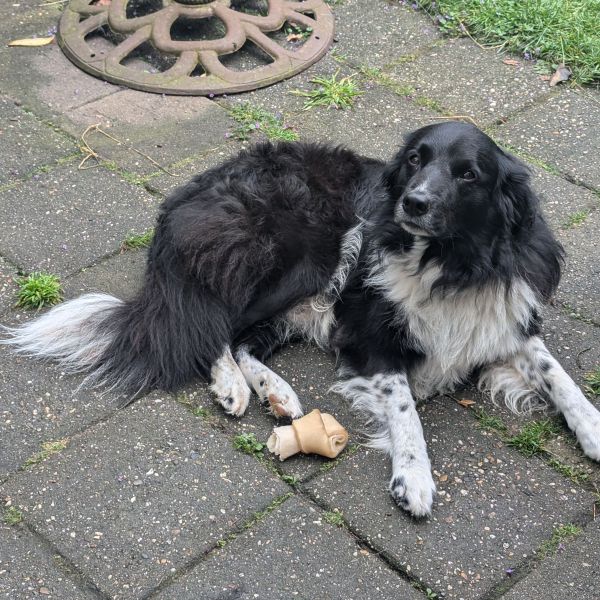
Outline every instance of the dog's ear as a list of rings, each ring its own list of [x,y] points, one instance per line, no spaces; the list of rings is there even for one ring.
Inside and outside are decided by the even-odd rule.
[[[507,222],[511,223],[513,232],[530,229],[537,215],[539,202],[537,197],[530,185],[530,170],[526,165],[513,156],[499,149],[498,162],[499,169],[498,178],[495,191],[500,207],[504,212]]]

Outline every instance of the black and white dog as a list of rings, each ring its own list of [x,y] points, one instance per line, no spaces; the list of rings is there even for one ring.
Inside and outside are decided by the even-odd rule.
[[[38,319],[10,331],[8,342],[24,353],[56,360],[67,370],[88,372],[87,382],[134,394],[154,388],[174,391],[195,378],[210,378],[215,395],[227,412],[240,417],[247,408],[252,388],[276,415],[301,416],[302,408],[291,386],[261,363],[283,342],[300,335],[336,352],[341,379],[334,389],[345,396],[377,427],[373,443],[392,456],[391,496],[402,507],[417,517],[430,513],[435,489],[415,400],[449,390],[477,374],[480,385],[502,396],[515,412],[547,400],[562,413],[587,456],[600,461],[600,416],[540,340],[539,308],[551,297],[559,281],[563,251],[540,214],[537,200],[528,184],[528,169],[473,126],[457,122],[427,126],[409,135],[403,148],[389,164],[363,158],[345,149],[304,143],[261,144],[200,175],[174,193],[161,207],[142,291],[133,299],[125,302],[108,295],[89,294],[56,307]]]

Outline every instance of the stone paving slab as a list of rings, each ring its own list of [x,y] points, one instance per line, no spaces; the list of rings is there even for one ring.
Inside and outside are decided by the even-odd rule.
[[[504,125],[497,128],[494,134],[499,140],[543,161],[576,179],[600,189],[600,103],[593,101],[588,94],[581,94],[569,89],[565,89],[544,103],[522,112]]]
[[[178,580],[157,597],[161,600],[215,600],[224,598],[273,600],[294,598],[312,600],[319,598],[326,600],[340,600],[389,599],[416,600],[424,597],[389,568],[372,553],[361,548],[352,537],[343,530],[328,524],[324,519],[323,511],[297,498],[291,498],[262,522],[202,562],[187,575]]]
[[[29,471],[13,477],[0,489],[0,493],[22,508],[26,520],[105,593],[112,598],[138,598],[148,592],[174,571],[204,553],[289,489],[256,461],[235,451],[229,439],[207,426],[178,404],[154,393],[73,440],[68,448]]]
[[[17,270],[12,264],[2,257],[0,257],[0,315],[15,303],[15,296],[17,289],[14,279],[17,275]]]
[[[400,57],[418,52],[422,48],[432,44],[441,39],[439,31],[425,14],[404,7],[398,2],[388,2],[384,0],[347,0],[332,7],[335,17],[335,38],[337,42],[334,47],[336,51],[356,65],[366,65],[380,68]]]
[[[4,347],[0,347],[0,479],[21,467],[26,460],[39,452],[43,442],[62,439],[118,409],[114,398],[96,391],[85,390],[75,391],[83,378],[63,374],[55,364],[46,364],[12,354]]]
[[[0,597],[9,600],[28,600],[32,598],[45,597],[63,600],[90,600],[97,599],[97,595],[86,589],[83,584],[75,581],[60,570],[60,563],[42,547],[40,540],[33,535],[23,527],[9,527],[0,523]]]
[[[0,156],[0,185],[5,184],[14,179],[22,177],[43,166],[55,164],[59,160],[75,153],[78,149],[73,142],[57,133],[31,115],[26,113],[16,105],[14,101],[4,96],[0,96],[0,139],[2,143],[3,150]]]
[[[591,320],[600,326],[600,243],[599,239],[600,223],[600,198],[596,208],[589,213],[582,224],[561,228],[558,236],[564,247],[567,254],[567,259],[562,278],[557,295],[558,300],[580,315]]]
[[[48,46],[33,48],[12,47],[0,52],[0,70],[3,74],[0,91],[20,102],[41,117],[50,120],[56,125],[68,127],[71,122],[67,115],[68,112],[95,100],[120,91],[120,87],[91,76],[74,66],[54,43]],[[43,19],[40,24],[34,14],[34,22],[25,28],[19,27],[11,30],[10,37],[27,37],[32,29],[40,31],[40,35],[46,35],[46,30],[55,26],[58,20],[54,17]]]
[[[120,167],[140,175],[145,175],[159,171],[159,167],[215,149],[226,142],[225,133],[231,122],[227,112],[215,102],[203,97],[166,96],[159,94],[150,94],[133,90],[123,90],[86,104],[68,113],[71,122],[63,125],[72,135],[80,136],[88,126],[98,124],[111,138],[93,130],[86,135],[86,141],[105,160],[116,162]]]
[[[394,505],[386,489],[390,474],[389,461],[376,451],[359,452],[340,464],[331,472],[306,484],[316,497],[333,508],[341,509],[353,530],[370,541],[378,549],[383,549],[408,572],[448,598],[478,598],[505,578],[505,569],[516,567],[533,554],[542,542],[551,536],[553,524],[573,522],[591,518],[594,495],[576,488],[537,459],[528,460],[503,446],[494,436],[478,430],[468,411],[448,400],[433,400],[420,410],[438,489],[433,516],[425,521],[413,521]]]
[[[83,270],[63,282],[63,288],[67,299],[77,297],[85,293],[96,292],[108,293],[122,299],[127,299],[133,297],[142,284],[146,263],[146,251],[141,249],[126,251],[102,261],[92,267]]]
[[[504,596],[504,600],[520,600],[528,598],[544,598],[544,600],[564,600],[568,598],[575,598],[579,600],[598,600],[600,596],[600,584],[598,580],[598,565],[600,565],[600,520],[588,525],[580,536],[574,540],[570,540],[564,544],[565,548],[546,560],[530,575],[521,581]]]
[[[495,122],[550,94],[551,89],[533,70],[533,66],[522,61],[516,66],[503,63],[507,55],[479,48],[466,38],[450,40],[416,57],[414,61],[401,62],[391,68],[390,72],[400,83],[414,86],[417,95],[423,95],[438,102],[452,113],[471,117],[481,126]]]
[[[97,258],[117,250],[128,233],[144,231],[153,225],[158,204],[157,200],[140,187],[125,182],[115,173],[99,168],[78,170],[76,164],[71,164],[40,175],[16,187],[0,192],[0,252],[26,271],[44,270],[64,275],[88,265]]]

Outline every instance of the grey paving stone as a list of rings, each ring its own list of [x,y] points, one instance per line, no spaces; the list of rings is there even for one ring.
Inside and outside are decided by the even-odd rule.
[[[157,597],[161,600],[215,600],[231,596],[241,600],[259,599],[268,600],[295,598],[310,600],[317,598],[332,600],[397,599],[416,600],[424,597],[395,573],[372,553],[360,548],[352,537],[343,530],[327,524],[318,508],[296,498],[291,498],[262,522],[202,562],[190,573],[177,581]]]
[[[575,178],[597,188],[600,188],[600,104],[593,101],[589,96],[567,89],[545,102],[521,113],[504,125],[497,128],[495,134],[500,140],[553,166]]]
[[[63,126],[74,135],[80,135],[88,126],[98,124],[112,139],[97,131],[91,131],[85,136],[89,144],[104,160],[114,161],[121,167],[138,174],[145,175],[159,171],[158,165],[163,166],[188,157],[193,157],[223,145],[226,141],[225,134],[231,122],[225,110],[213,101],[203,97],[170,96],[140,92],[133,90],[123,90],[84,105],[68,113],[71,122]]]
[[[146,262],[146,250],[130,250],[109,258],[89,268],[85,269],[66,280],[63,284],[65,298],[73,298],[85,293],[94,292],[102,292],[111,294],[121,299],[127,299],[133,297],[142,284]]]
[[[597,208],[590,213],[581,225],[561,228],[558,236],[565,248],[568,257],[557,295],[558,300],[571,308],[577,313],[592,320],[600,326],[600,246],[598,233],[600,225],[600,206],[597,201]]]
[[[559,550],[554,556],[547,559],[527,577],[519,583],[503,596],[503,600],[521,600],[527,598],[543,598],[547,600],[563,600],[567,598],[575,598],[579,600],[597,600],[600,596],[600,585],[597,572],[600,561],[600,522],[596,522],[590,524],[579,537],[564,544],[564,550]]]
[[[142,232],[153,225],[158,204],[157,200],[141,188],[123,181],[115,173],[100,169],[78,170],[75,163],[35,177],[19,186],[0,192],[0,252],[26,271],[43,270],[65,275],[86,266],[99,257],[115,251],[129,232]]]
[[[418,94],[435,100],[455,114],[471,116],[481,126],[496,121],[550,93],[547,82],[543,82],[530,66],[521,61],[518,66],[503,64],[506,55],[498,55],[492,51],[479,48],[470,39],[455,39],[433,48],[427,52],[420,55],[413,61],[403,62],[394,66],[390,71],[399,82],[413,86]]]
[[[408,99],[399,96],[386,88],[378,86],[371,86],[356,100],[354,108],[347,110],[328,109],[324,108],[312,109],[293,119],[302,139],[327,142],[345,145],[357,152],[375,158],[388,160],[396,153],[403,142],[403,135],[426,125],[436,122],[439,116],[426,108],[417,106]]]
[[[78,149],[73,142],[58,134],[49,127],[41,123],[32,116],[15,105],[14,101],[4,96],[0,96],[0,134],[3,146],[3,150],[0,156],[0,185],[5,184],[16,178],[22,177],[43,166],[55,164],[59,160],[75,153]]]
[[[342,510],[353,529],[371,541],[377,549],[384,549],[409,572],[430,587],[450,598],[478,598],[506,577],[505,569],[517,566],[533,554],[542,542],[551,536],[553,524],[570,522],[590,516],[594,496],[578,489],[536,459],[528,460],[506,448],[494,436],[478,430],[467,410],[446,399],[430,401],[420,411],[438,486],[438,495],[432,518],[421,522],[410,519],[394,505],[386,490],[390,471],[387,459],[373,451],[357,453],[330,472],[308,483],[308,487],[321,501]]]
[[[381,67],[405,55],[415,53],[421,48],[433,43],[441,37],[437,28],[425,14],[403,7],[398,3],[381,0],[346,0],[332,8],[335,16],[336,36],[338,42],[335,46],[337,52],[346,57],[355,64],[364,64],[374,67]]]
[[[36,538],[23,527],[9,527],[0,523],[0,597],[9,600],[28,600],[39,597],[58,598],[62,600],[92,600],[98,596],[87,589],[82,583],[76,581],[60,570],[60,563],[42,547],[40,540]]]
[[[17,288],[14,279],[17,275],[17,269],[12,264],[2,257],[0,255],[0,315],[11,306],[15,303],[15,295]]]
[[[562,230],[573,215],[582,211],[588,212],[600,207],[600,202],[597,196],[592,192],[583,187],[571,183],[559,176],[552,174],[537,166],[529,165],[532,171],[531,182],[534,189],[539,195],[543,213],[555,234],[560,235]]]
[[[22,508],[26,519],[99,588],[112,598],[138,598],[146,594],[164,578],[205,552],[289,489],[253,459],[234,451],[229,439],[204,424],[175,402],[154,393],[73,440],[67,449],[28,471],[12,477],[1,489],[0,493]]]
[[[87,74],[78,68],[66,58],[55,43],[48,46],[33,48],[12,47],[0,52],[0,71],[4,72],[0,89],[3,93],[17,100],[40,116],[60,126],[67,127],[71,122],[65,115],[69,111],[102,97],[118,92],[121,88]],[[10,38],[27,37],[33,31],[44,37],[48,29],[56,26],[56,17],[38,17],[37,13],[33,13],[30,20],[17,28],[10,30]],[[76,134],[81,134],[82,130],[74,129]]]
[[[50,365],[12,354],[4,347],[0,347],[0,479],[17,469],[29,458],[39,452],[43,442],[57,440],[71,435],[83,427],[117,410],[115,399],[89,390],[75,391],[83,378],[64,375],[56,365]]]

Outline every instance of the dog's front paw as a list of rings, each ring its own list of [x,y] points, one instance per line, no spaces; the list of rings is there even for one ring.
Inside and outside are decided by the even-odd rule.
[[[213,372],[213,381],[210,388],[215,395],[217,400],[224,409],[226,413],[240,418],[245,412],[248,407],[251,391],[240,371],[238,377],[235,371],[225,374]]]
[[[576,430],[576,436],[585,455],[594,460],[600,462],[600,419],[593,419],[579,425]]]
[[[392,497],[398,506],[418,518],[427,516],[431,514],[433,500],[436,493],[436,488],[429,468],[425,467],[406,467],[396,471],[390,482],[389,490]]]
[[[275,373],[269,370],[266,370],[257,374],[255,388],[262,402],[268,405],[274,416],[279,417],[285,416],[294,419],[303,416],[303,410],[297,395],[288,383]]]

